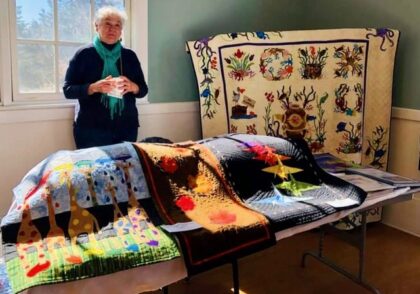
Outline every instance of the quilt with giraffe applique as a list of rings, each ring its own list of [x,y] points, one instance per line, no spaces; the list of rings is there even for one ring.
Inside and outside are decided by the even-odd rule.
[[[2,220],[3,255],[5,260],[10,287],[16,293],[33,286],[75,280],[107,274],[139,266],[172,259],[179,256],[179,252],[173,239],[152,223],[141,204],[142,200],[150,197],[143,173],[136,152],[131,144],[124,143],[116,145],[72,151],[61,151],[53,154],[33,168],[14,190],[14,202],[8,213]]]

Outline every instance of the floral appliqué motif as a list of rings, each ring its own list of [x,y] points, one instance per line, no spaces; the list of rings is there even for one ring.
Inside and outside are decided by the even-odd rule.
[[[377,168],[384,168],[385,164],[384,161],[386,160],[385,156],[387,152],[386,136],[388,132],[388,129],[385,129],[381,126],[377,126],[373,132],[371,138],[368,138],[368,143],[369,145],[365,153],[367,157],[368,156],[372,156],[372,161],[368,164]]]
[[[345,122],[340,122],[337,124],[336,133],[343,133],[343,138],[344,142],[340,142],[338,148],[336,149],[338,153],[344,153],[346,154],[357,153],[361,151],[361,134],[362,126],[360,122],[355,126],[352,122],[347,123]]]
[[[194,45],[196,56],[201,58],[200,68],[203,76],[202,80],[200,82],[200,96],[202,99],[203,117],[207,118],[212,119],[216,113],[216,105],[219,105],[218,98],[220,93],[220,89],[215,88],[213,84],[215,77],[215,73],[217,70],[217,57],[215,56],[216,52],[212,50],[208,43],[213,39],[210,37],[208,38],[204,38],[195,42]]]
[[[335,95],[336,97],[335,102],[335,106],[334,111],[337,112],[344,113],[349,116],[353,116],[356,112],[360,113],[362,111],[363,103],[363,89],[361,84],[357,83],[354,87],[354,91],[356,92],[357,98],[356,102],[353,107],[349,107],[348,105],[348,101],[346,97],[350,90],[350,86],[347,86],[349,85],[342,83],[344,84],[340,84],[339,88],[335,89]]]
[[[272,81],[277,81],[289,78],[293,71],[293,61],[292,56],[287,50],[279,48],[266,48],[260,58],[260,71],[265,79]]]
[[[339,66],[334,70],[335,77],[339,77],[348,78],[350,73],[353,76],[361,77],[363,72],[364,67],[362,62],[364,50],[363,51],[363,46],[359,46],[358,44],[354,44],[352,49],[343,45],[335,49],[334,58],[341,60],[335,64]]]
[[[234,79],[238,81],[242,81],[246,77],[253,77],[256,73],[252,71],[251,66],[254,65],[253,58],[254,60],[254,54],[247,54],[243,51],[238,48],[236,52],[230,57],[224,59],[227,64],[227,68],[232,70],[228,73],[229,77]]]
[[[326,140],[326,124],[327,120],[324,115],[325,115],[325,104],[328,98],[328,93],[326,93],[321,97],[316,99],[317,116],[308,116],[308,121],[313,122],[313,128],[315,133],[314,139],[311,135],[306,138],[312,152],[318,152],[324,148],[324,143]]]

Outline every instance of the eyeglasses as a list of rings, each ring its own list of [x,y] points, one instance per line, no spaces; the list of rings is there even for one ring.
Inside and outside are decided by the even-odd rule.
[[[122,26],[121,23],[112,24],[112,23],[106,21],[106,22],[100,24],[100,26],[104,27],[107,30],[113,30],[120,31],[122,30]]]

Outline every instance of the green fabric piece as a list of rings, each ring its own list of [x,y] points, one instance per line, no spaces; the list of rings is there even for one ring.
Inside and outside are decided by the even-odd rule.
[[[120,40],[116,43],[112,50],[108,50],[102,43],[96,34],[93,41],[93,45],[99,55],[104,62],[104,66],[102,74],[101,79],[103,79],[110,75],[113,77],[119,77],[120,75],[116,63],[121,57],[121,45]],[[115,115],[121,116],[122,112],[124,108],[124,99],[114,97],[107,94],[102,94],[101,98],[101,102],[105,107],[109,109],[111,118],[113,120]]]
[[[316,189],[320,188],[319,187],[319,186],[308,183],[297,181],[290,174],[291,180],[289,181],[285,181],[275,186],[278,188],[291,192],[293,196],[300,196],[303,194],[300,192]]]
[[[67,247],[56,248],[43,252],[46,256],[48,262],[47,267],[35,275],[30,277],[26,274],[28,270],[23,268],[22,261],[16,253],[12,259],[6,261],[7,271],[11,287],[14,293],[18,293],[33,286],[45,285],[84,279],[109,274],[150,264],[171,260],[180,256],[175,240],[168,234],[163,231],[159,226],[155,229],[147,229],[143,232],[149,236],[154,237],[159,236],[159,241],[153,241],[146,243],[140,243],[136,242],[136,237],[131,233],[101,239],[95,235],[96,242],[91,241],[84,243],[71,245],[69,241]],[[33,252],[28,254],[27,258],[31,266],[39,265],[37,252]],[[79,264],[70,263],[68,258],[70,253],[77,256],[83,262]],[[119,245],[117,249],[115,244]]]

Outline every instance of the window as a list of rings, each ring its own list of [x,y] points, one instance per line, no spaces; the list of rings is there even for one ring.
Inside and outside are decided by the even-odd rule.
[[[129,1],[124,0],[13,0],[10,3],[9,17],[10,31],[10,46],[12,75],[11,79],[13,95],[10,102],[17,103],[56,102],[64,99],[62,92],[62,86],[68,62],[78,48],[84,44],[91,42],[95,31],[93,20],[96,10],[103,6],[111,5],[121,9],[125,8],[129,15]],[[128,38],[129,23],[125,27],[125,34]]]

